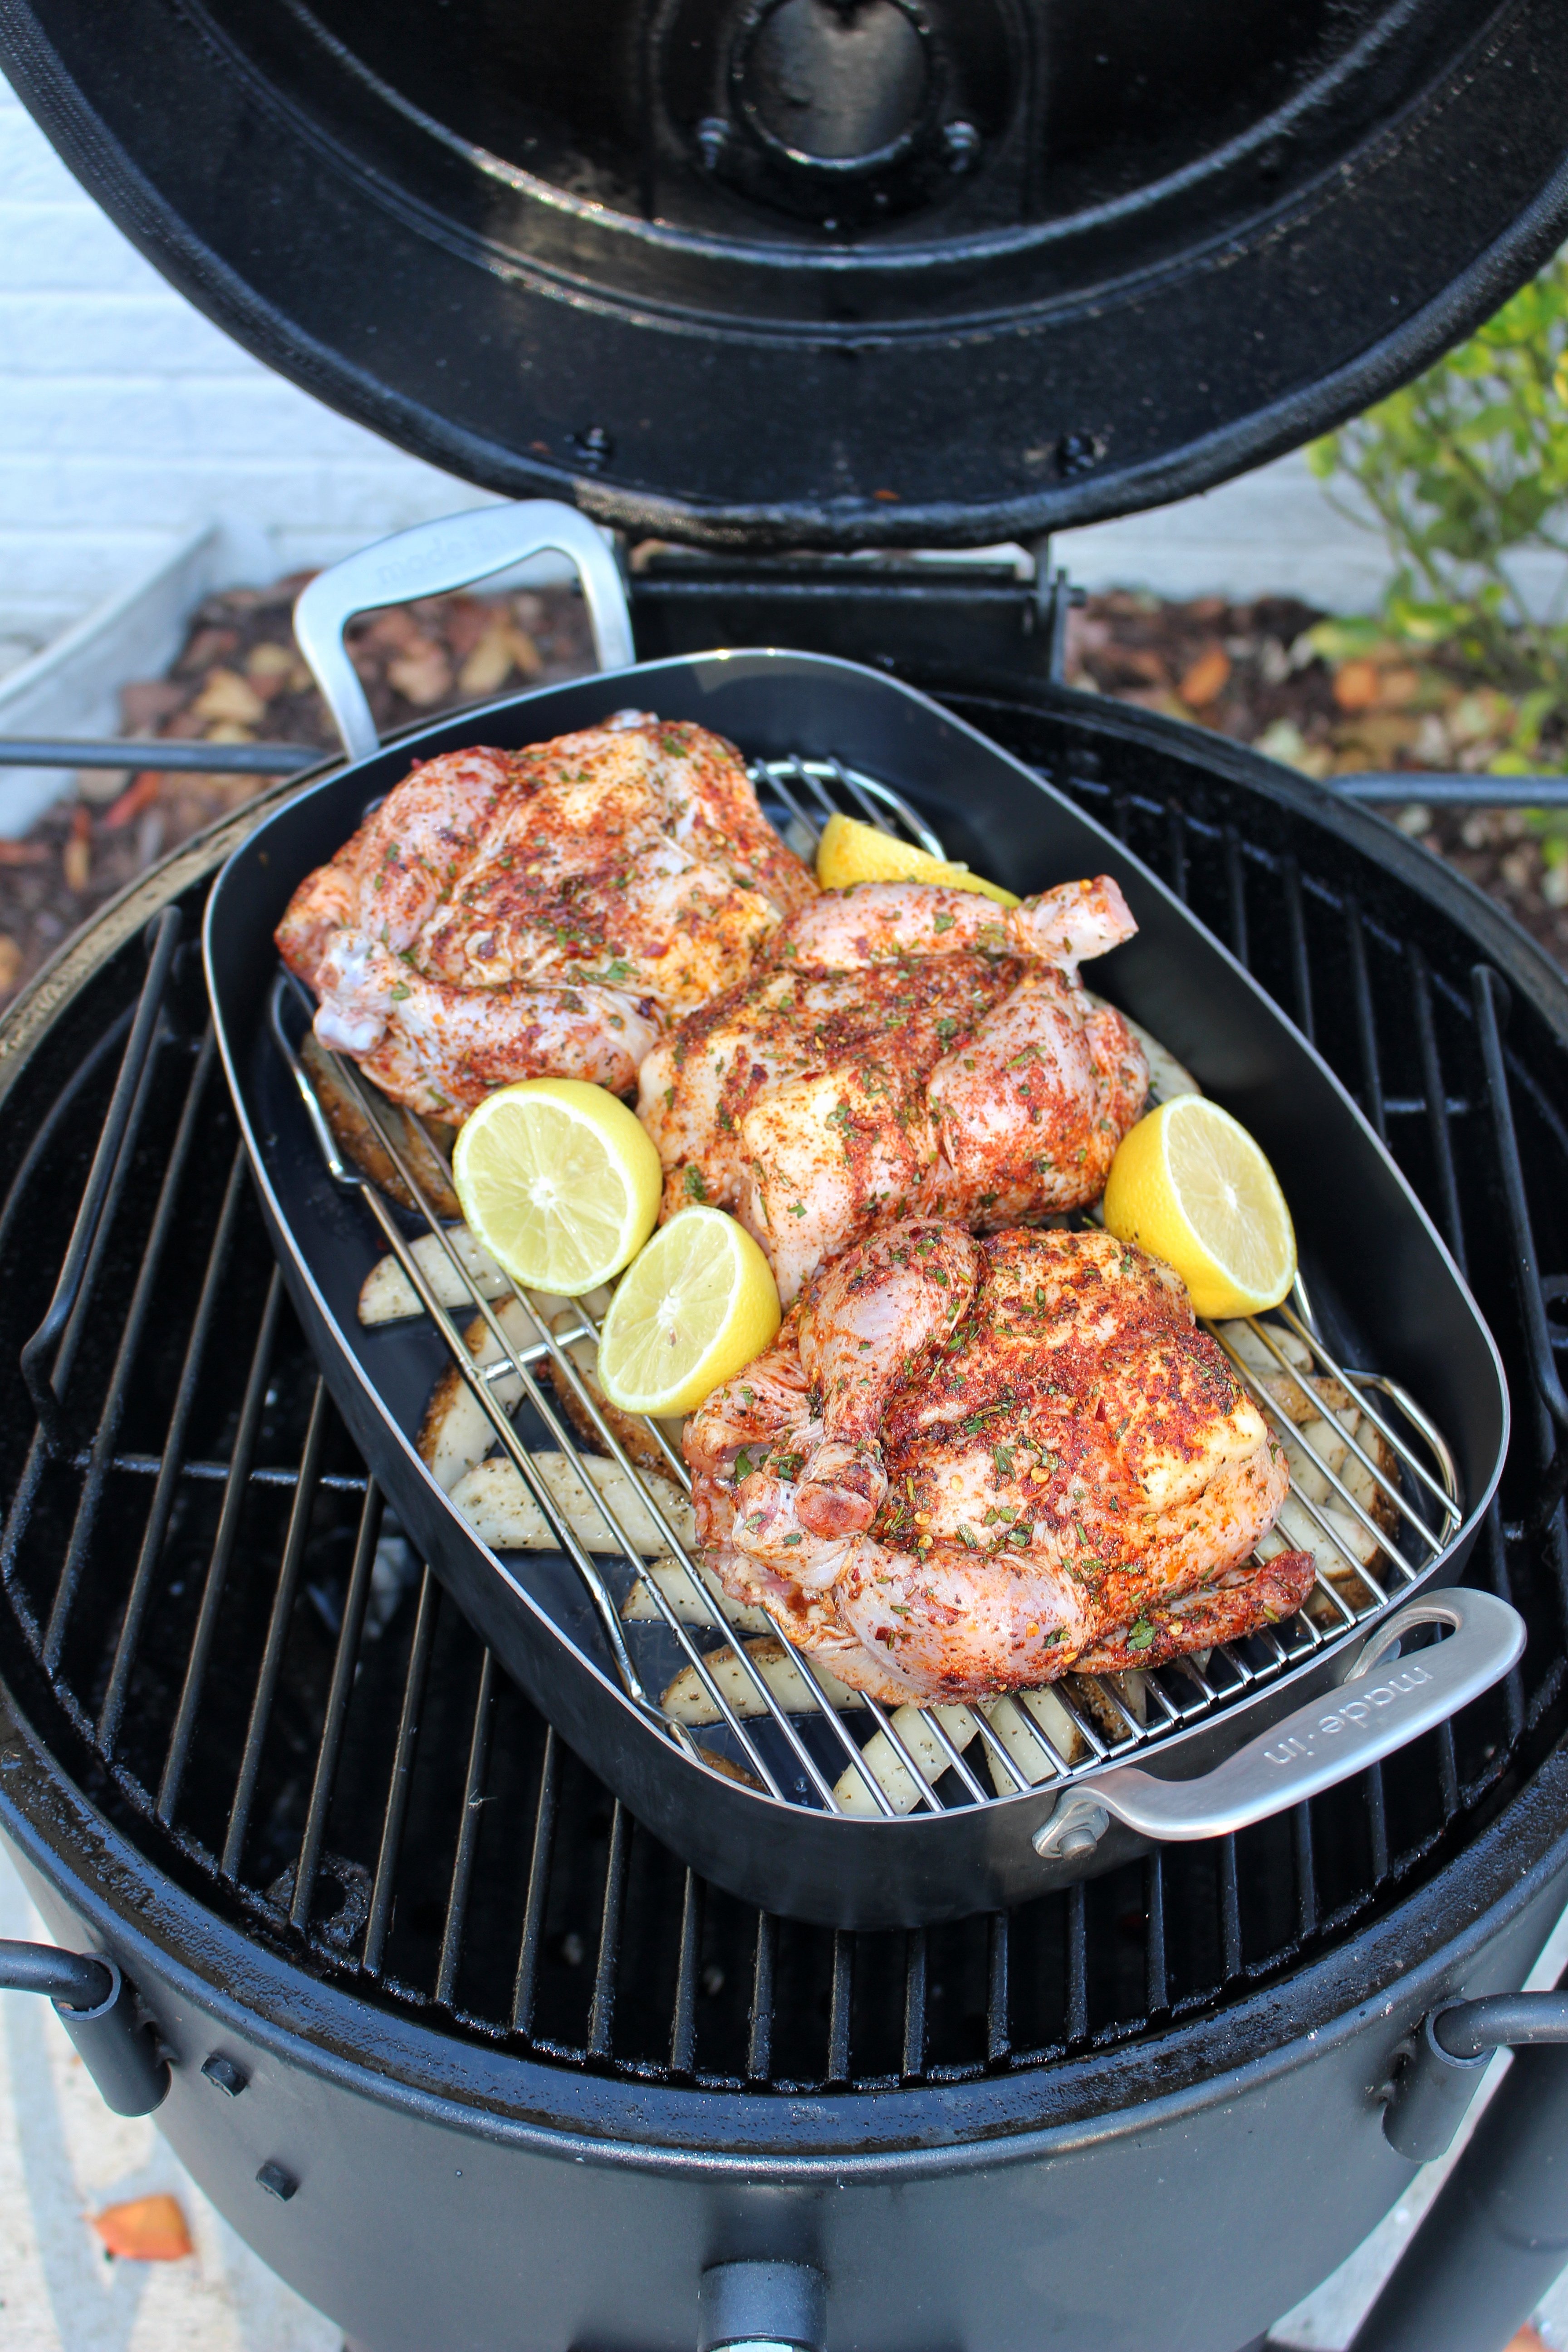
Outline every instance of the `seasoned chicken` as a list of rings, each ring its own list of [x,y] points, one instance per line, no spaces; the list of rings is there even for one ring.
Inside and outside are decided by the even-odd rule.
[[[910,883],[873,884],[826,894],[795,912],[767,943],[752,975],[689,1016],[644,1061],[637,1107],[667,1169],[665,1216],[694,1199],[731,1209],[768,1254],[786,1304],[813,1270],[879,1221],[915,1213],[946,1215],[984,1230],[1085,1205],[1100,1193],[1118,1142],[1143,1108],[1149,1073],[1142,1047],[1118,1012],[1088,997],[1076,967],[1129,937],[1136,928],[1115,881],[1106,877],[1059,886],[1007,911],[975,893]]]
[[[736,1601],[767,1609],[783,1631],[847,1683],[890,1704],[973,1699],[1046,1684],[1068,1671],[1150,1665],[1289,1615],[1313,1580],[1310,1554],[1282,1551],[1261,1566],[1249,1558],[1286,1500],[1287,1458],[1213,1339],[1198,1330],[1182,1283],[1168,1268],[1102,1232],[1007,1231],[980,1241],[954,1223],[914,1218],[881,1228],[816,1275],[768,1350],[692,1415],[683,1436],[704,1559]]]
[[[626,712],[605,725],[512,752],[474,748],[416,765],[337,855],[300,886],[275,936],[284,960],[319,995],[316,1033],[322,1044],[355,1056],[387,1094],[420,1112],[462,1116],[500,1084],[545,1074],[583,1077],[624,1092],[668,1022],[737,982],[783,917],[816,898],[816,882],[764,820],[737,752],[702,728]]]

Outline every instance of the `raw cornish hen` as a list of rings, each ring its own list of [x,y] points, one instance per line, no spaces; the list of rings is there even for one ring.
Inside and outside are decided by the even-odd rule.
[[[1065,1673],[1152,1665],[1288,1616],[1304,1599],[1314,1575],[1309,1553],[1281,1550],[1261,1566],[1249,1557],[1286,1501],[1287,1458],[1214,1340],[1197,1329],[1183,1285],[1168,1268],[1103,1233],[1008,1231],[980,1241],[953,1223],[909,1219],[877,1231],[816,1276],[767,1351],[688,1421],[684,1440],[703,1556],[735,1600],[765,1607],[792,1639],[849,1684],[890,1704],[970,1699],[1046,1684]]]
[[[985,1230],[1083,1205],[1100,1196],[1118,1142],[1143,1108],[1149,1073],[1142,1048],[1118,1012],[1092,1003],[1076,975],[1079,961],[1110,950],[1136,929],[1116,882],[1104,877],[1060,886],[1008,910],[972,892],[910,883],[871,884],[822,895],[773,933],[751,976],[684,1020],[642,1065],[638,1109],[667,1169],[665,1215],[695,1200],[731,1209],[768,1254],[786,1304],[812,1271],[878,1222],[914,1213],[948,1216]]]
[[[701,728],[628,712],[603,726],[511,752],[475,748],[418,764],[334,857],[300,886],[275,936],[284,960],[319,995],[316,1033],[322,1044],[355,1056],[385,1092],[419,1112],[460,1118],[500,1084],[548,1074],[584,1078],[624,1092],[669,1021],[736,982],[784,916],[816,897],[815,880],[768,825],[734,749]]]

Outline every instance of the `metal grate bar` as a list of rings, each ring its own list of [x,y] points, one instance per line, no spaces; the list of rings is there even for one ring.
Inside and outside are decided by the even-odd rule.
[[[1009,1993],[1009,1922],[1006,1914],[993,1914],[988,1921],[987,1955],[986,2063],[996,2068],[1004,2063],[1011,2051]]]
[[[216,1063],[216,1036],[209,1026],[192,1073],[138,1273],[79,1495],[76,1515],[45,1636],[44,1661],[50,1672],[58,1669],[69,1613],[92,1538],[126,1402],[129,1379],[140,1349],[193,1145],[207,1083]]]
[[[1361,907],[1355,898],[1347,895],[1343,905],[1357,1034],[1363,1070],[1364,1107],[1368,1118],[1380,1139],[1387,1143],[1387,1129],[1374,1013],[1367,960],[1365,936]]]
[[[671,2031],[669,2064],[671,2074],[687,2079],[694,2073],[696,2055],[696,1999],[701,1934],[700,1883],[689,1866],[684,1874],[675,2003]]]
[[[415,1625],[405,1675],[364,1938],[363,1964],[367,1970],[378,1973],[383,1964],[408,1805],[440,1591],[427,1565],[422,1570]]]
[[[220,1863],[224,1874],[233,1879],[238,1875],[264,1746],[272,1714],[303,1553],[314,1505],[328,1405],[324,1381],[318,1377],[314,1387],[306,1434],[258,1676],[248,1719],[246,1742]]]
[[[1467,1273],[1467,1255],[1448,1115],[1448,1107],[1437,1041],[1430,973],[1423,951],[1412,941],[1407,950],[1412,1003],[1427,1126],[1436,1178],[1438,1223],[1461,1274]]]
[[[757,1912],[752,2000],[750,2011],[746,2065],[747,2080],[753,2082],[766,2081],[771,2076],[777,1952],[777,1920],[771,1913]]]
[[[337,1770],[349,1701],[353,1688],[383,1511],[381,1492],[373,1480],[368,1485],[362,1510],[336,1647],[325,1717],[289,1906],[290,1924],[300,1932],[307,1931]]]
[[[1316,1932],[1319,1921],[1319,1911],[1312,1815],[1310,1800],[1298,1804],[1292,1811],[1292,1842],[1297,1895],[1297,1933],[1303,1940]]]
[[[1186,812],[1178,801],[1172,800],[1166,807],[1166,861],[1170,887],[1183,903],[1187,904],[1189,893]]]
[[[587,2046],[590,2056],[605,2059],[611,2052],[621,1938],[620,1925],[624,1907],[627,1858],[631,1832],[631,1818],[617,1799],[612,1812],[602,1914],[589,2021]]]
[[[1289,955],[1297,1024],[1310,1043],[1316,1044],[1311,967],[1307,942],[1304,896],[1300,870],[1294,857],[1286,857],[1281,866]]]
[[[833,1933],[826,2078],[829,2083],[847,2082],[850,2071],[850,2042],[855,1940],[850,1932],[836,1929]]]
[[[473,1867],[484,1801],[493,1712],[495,1674],[492,1652],[484,1650],[473,1715],[462,1815],[454,1859],[437,1977],[436,2000],[449,2007],[454,1998]]]
[[[159,1467],[142,1541],[119,1633],[113,1661],[96,1729],[97,1743],[107,1758],[113,1756],[154,1574],[175,1500],[190,1417],[195,1403],[212,1327],[233,1247],[237,1221],[247,1181],[245,1157],[241,1147],[233,1160],[182,1368],[165,1447]],[[230,1464],[225,1473],[232,1492],[238,1484]]]
[[[1162,2011],[1168,2004],[1164,1897],[1164,1863],[1161,1849],[1155,1845],[1144,1861],[1145,1943],[1145,2010],[1152,2014]]]
[[[259,1433],[282,1299],[281,1278],[275,1268],[270,1279],[253,1355],[234,1449],[235,1474],[226,1489],[216,1535],[203,1586],[201,1603],[157,1798],[157,1817],[166,1826],[171,1824],[179,1799],[216,1632],[218,1612],[237,1539],[246,1493],[246,1475]]]
[[[1225,830],[1225,854],[1231,948],[1238,961],[1245,967],[1249,967],[1249,954],[1245,863],[1236,826],[1227,824]]]
[[[20,1350],[20,1365],[48,1452],[58,1453],[64,1446],[63,1399],[77,1346],[83,1332],[131,1168],[154,1077],[164,1026],[163,1000],[182,924],[177,909],[166,907],[152,925],[149,966],[58,1277],[44,1318]]]
[[[1229,1983],[1241,1973],[1242,1949],[1235,1835],[1226,1835],[1215,1842],[1221,1937],[1223,1980]]]
[[[904,2011],[900,2073],[905,2081],[916,2080],[924,2073],[926,2051],[928,1990],[928,1951],[925,1929],[910,1930],[906,1938]]]
[[[557,1817],[560,1768],[558,1739],[552,1727],[546,1728],[526,1889],[523,1923],[513,1987],[511,2020],[514,2030],[524,2034],[531,2033],[537,1993],[538,1970],[545,1916]]]
[[[1068,1889],[1066,1933],[1066,2003],[1064,2023],[1065,2039],[1070,2044],[1082,2042],[1088,2034],[1088,1949],[1085,1885],[1080,1879]]]

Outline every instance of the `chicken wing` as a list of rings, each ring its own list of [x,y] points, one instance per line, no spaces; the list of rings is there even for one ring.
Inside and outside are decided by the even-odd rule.
[[[462,1116],[497,1085],[529,1076],[573,1075],[625,1091],[669,1021],[737,982],[783,918],[816,897],[816,882],[764,821],[737,752],[706,730],[628,712],[605,725],[512,753],[475,748],[416,765],[338,854],[300,886],[276,934],[283,959],[319,995],[316,1033],[323,1044],[355,1056],[389,1095],[419,1111]]]
[[[1076,976],[1079,960],[1110,950],[1136,928],[1117,885],[1107,877],[1061,886],[1007,911],[972,892],[912,884],[873,884],[824,895],[794,914],[767,944],[752,975],[682,1021],[643,1063],[638,1111],[662,1154],[667,1216],[692,1199],[731,1208],[768,1254],[786,1303],[814,1270],[879,1220],[925,1213],[990,1229],[1084,1205],[1100,1193],[1118,1142],[1143,1108],[1149,1073],[1141,1045],[1118,1012],[1089,998]]]
[[[767,1609],[783,1630],[846,1682],[891,1704],[974,1699],[1050,1682],[1068,1671],[1150,1664],[1290,1614],[1307,1594],[1313,1565],[1304,1551],[1251,1559],[1289,1492],[1287,1458],[1168,1268],[1103,1233],[1006,1231],[981,1240],[952,1222],[910,1218],[879,1229],[815,1276],[766,1354],[710,1399],[688,1423],[684,1441],[704,1558],[736,1600]]]

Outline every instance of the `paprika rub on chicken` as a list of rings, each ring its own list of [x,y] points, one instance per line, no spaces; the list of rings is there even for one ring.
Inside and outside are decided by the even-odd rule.
[[[643,1058],[672,1020],[739,981],[782,919],[816,897],[816,881],[764,820],[738,752],[702,728],[628,711],[604,725],[511,752],[475,747],[417,764],[341,850],[297,889],[275,937],[284,961],[318,995],[315,1032],[322,1045],[354,1056],[386,1094],[416,1112],[459,1120],[495,1087],[518,1079],[561,1075],[628,1091]]]
[[[868,884],[826,893],[794,913],[765,944],[751,974],[680,1023],[643,1063],[637,1108],[666,1168],[665,1217],[695,1201],[731,1210],[767,1254],[786,1305],[814,1270],[879,1222],[919,1213],[992,1230],[1082,1206],[1100,1197],[1118,1143],[1143,1109],[1150,1075],[1142,1048],[1119,1012],[1091,1001],[1077,975],[1079,961],[1110,950],[1137,928],[1114,879],[1104,876],[1051,888],[1008,910],[970,891],[911,883]]]
[[[1269,1534],[1289,1487],[1286,1456],[1215,1341],[1197,1328],[1184,1289],[1171,1269],[1102,1232],[1007,1231],[980,1241],[953,1223],[911,1219],[878,1230],[814,1277],[769,1349],[689,1418],[683,1436],[703,1558],[735,1600],[767,1610],[792,1641],[846,1682],[889,1705],[969,1700],[1047,1684],[1066,1673],[1149,1667],[1289,1616],[1313,1583],[1312,1558]]]

